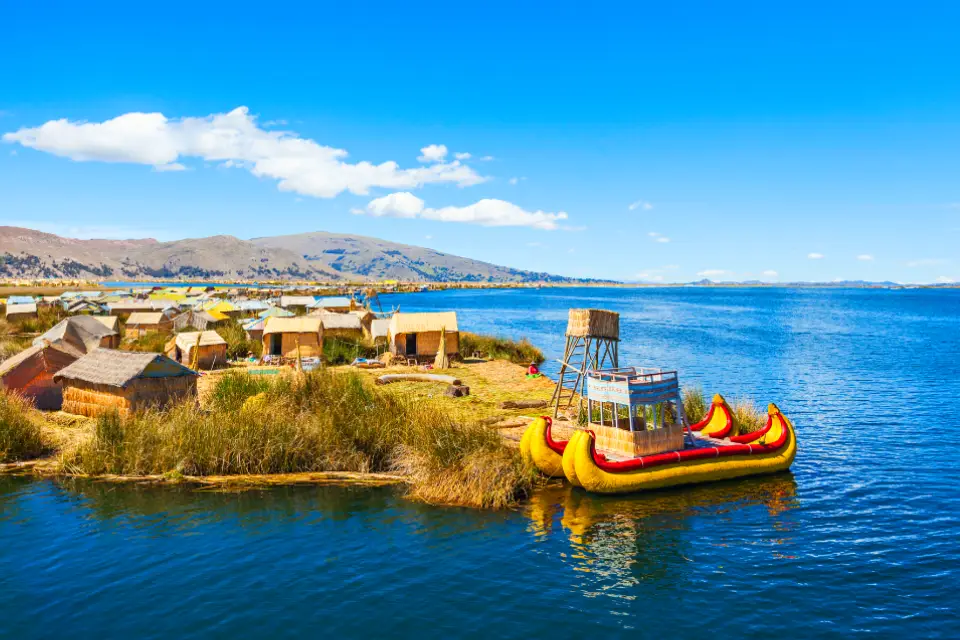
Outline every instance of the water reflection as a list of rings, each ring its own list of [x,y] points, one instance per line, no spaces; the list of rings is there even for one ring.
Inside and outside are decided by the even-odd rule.
[[[709,560],[712,553],[723,549],[725,553],[736,552],[735,545],[766,545],[773,559],[789,559],[791,554],[781,552],[791,535],[790,511],[797,506],[796,485],[792,473],[773,476],[629,496],[596,496],[568,486],[550,486],[536,493],[524,511],[529,520],[528,531],[547,542],[563,536],[567,543],[562,554],[564,561],[577,576],[575,587],[588,597],[603,595],[628,600],[635,598],[635,585],[645,581],[655,581],[659,590],[674,588],[687,580],[696,563]],[[700,532],[699,524],[704,517],[729,523],[727,534],[709,537]]]

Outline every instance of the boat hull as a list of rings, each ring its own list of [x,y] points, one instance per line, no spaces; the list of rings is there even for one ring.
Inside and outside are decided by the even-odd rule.
[[[664,456],[671,455],[651,456],[647,459],[658,458],[657,463],[645,468],[613,468],[616,464],[603,468],[604,463],[596,454],[593,436],[588,433],[574,443],[569,454],[573,458],[576,477],[583,488],[590,492],[606,494],[619,494],[710,482],[780,472],[789,469],[796,455],[796,439],[793,427],[789,420],[782,417],[782,432],[769,444],[738,444],[728,452],[722,447],[703,449],[704,455],[694,459],[683,459],[679,453],[674,453],[675,462],[662,462]]]

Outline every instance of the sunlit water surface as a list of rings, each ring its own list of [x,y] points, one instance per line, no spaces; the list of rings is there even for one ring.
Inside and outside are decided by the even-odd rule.
[[[218,637],[584,637],[599,633],[628,637],[806,637],[853,634],[883,637],[960,637],[956,595],[960,584],[960,472],[952,434],[960,425],[960,294],[946,291],[652,289],[648,290],[547,289],[538,291],[448,292],[385,297],[405,310],[457,309],[462,329],[531,339],[553,358],[561,356],[567,308],[581,306],[608,308],[621,312],[621,364],[677,367],[684,383],[764,402],[775,400],[796,423],[801,448],[791,473],[628,497],[602,498],[560,487],[543,490],[517,511],[495,513],[427,506],[407,501],[393,489],[323,487],[229,494],[0,477],[0,636],[101,638]]]

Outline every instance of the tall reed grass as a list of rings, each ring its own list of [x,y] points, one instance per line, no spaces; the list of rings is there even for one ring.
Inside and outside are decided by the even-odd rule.
[[[187,475],[265,474],[317,471],[393,472],[406,476],[412,494],[427,501],[497,508],[513,504],[531,489],[533,477],[514,450],[507,447],[497,432],[476,424],[461,424],[434,405],[411,401],[396,392],[374,388],[354,373],[320,371],[298,376],[280,376],[270,381],[255,379],[243,372],[231,372],[218,381],[208,411],[188,402],[166,410],[148,410],[123,419],[115,414],[99,418],[94,436],[63,462],[68,469],[90,474],[150,475],[177,472]]]
[[[469,358],[476,352],[480,353],[482,357],[489,359],[503,359],[514,363],[526,365],[532,362],[541,363],[545,360],[543,352],[525,338],[518,341],[497,337],[479,335],[463,331],[459,335],[459,355],[463,358]]]
[[[45,449],[40,427],[40,420],[30,402],[18,395],[0,390],[0,462],[9,462],[38,457]]]

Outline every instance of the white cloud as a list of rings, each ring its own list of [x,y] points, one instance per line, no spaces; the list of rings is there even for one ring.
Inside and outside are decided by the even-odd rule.
[[[696,275],[700,277],[707,278],[711,278],[718,277],[729,274],[728,270],[714,269],[708,269],[698,272]]]
[[[640,208],[644,210],[651,210],[654,208],[652,203],[641,200],[639,200],[632,203],[628,206],[628,210],[632,211]]]
[[[857,260],[862,261],[873,261],[874,259],[873,255],[867,254],[862,254],[857,256]]]
[[[527,211],[510,202],[494,199],[484,199],[470,205],[462,207],[450,206],[437,209],[424,207],[424,201],[407,192],[397,192],[371,201],[364,212],[377,217],[385,216],[405,218],[418,218],[448,222],[459,222],[491,226],[517,226],[548,230],[559,229],[558,222],[569,218],[565,212],[551,213],[540,211]]]
[[[495,159],[494,157],[490,155],[486,155],[479,158],[480,161],[491,161]]]
[[[519,182],[527,180],[526,179],[526,177],[513,177],[508,180],[509,185],[515,185],[519,184]]]
[[[534,241],[535,242],[530,242],[526,243],[527,248],[528,247],[541,247],[543,243]]]
[[[431,235],[426,235],[423,237],[427,240],[432,240],[433,238],[433,236]]]
[[[823,259],[825,256],[822,254],[813,252],[808,254],[808,259],[816,260]]]
[[[163,165],[155,166],[154,170],[158,172],[170,172],[185,171],[186,167],[182,164],[178,163],[170,163]]]
[[[955,279],[945,276],[940,276],[937,278],[937,282],[945,284],[951,284],[955,283]]]
[[[424,201],[408,192],[397,192],[373,200],[367,204],[365,212],[370,215],[377,217],[383,217],[414,218],[420,215],[424,210]]]
[[[458,152],[454,154],[455,159],[463,161],[463,160],[467,160],[471,158],[471,153],[467,152]]]
[[[421,154],[418,158],[419,161],[427,163],[442,162],[448,153],[448,148],[444,145],[431,144],[421,149]]]
[[[668,243],[671,241],[670,238],[666,237],[661,234],[657,232],[648,232],[648,236],[658,243]]]
[[[657,282],[663,282],[665,279],[665,272],[674,271],[679,269],[678,265],[671,264],[660,267],[651,269],[647,269],[635,275],[635,278],[639,280],[647,280]]]
[[[661,243],[669,243],[671,240],[667,237],[661,236],[656,238],[656,242]]]
[[[778,272],[774,270],[764,270],[761,275],[767,278],[778,278],[779,276]]]
[[[249,170],[254,176],[278,180],[278,189],[320,198],[332,198],[345,191],[366,196],[371,188],[410,189],[433,183],[452,183],[461,186],[475,185],[487,179],[457,160],[402,170],[394,160],[376,164],[366,161],[346,163],[347,152],[287,132],[263,130],[246,107],[239,107],[229,112],[200,117],[169,119],[160,113],[128,113],[101,123],[71,122],[65,119],[49,121],[38,127],[21,129],[4,135],[2,140],[79,161],[117,162],[150,165],[160,170],[169,169],[183,158],[195,157],[211,163],[231,163]]]
[[[921,259],[917,260],[911,261],[906,264],[907,267],[912,268],[936,266],[944,265],[949,263],[949,260],[939,259]]]

